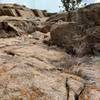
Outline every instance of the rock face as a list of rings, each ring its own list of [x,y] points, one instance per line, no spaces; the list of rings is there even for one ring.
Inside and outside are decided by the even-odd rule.
[[[37,26],[36,21],[32,20],[33,19],[28,20],[25,18],[11,17],[7,16],[9,17],[5,16],[1,16],[3,17],[0,17],[0,37],[4,37],[2,38],[7,37],[11,37],[20,36],[25,34],[29,34],[35,31],[36,29],[36,24]]]
[[[33,12],[29,9],[24,6],[20,6],[16,4],[0,4],[0,16],[5,16],[5,15],[9,16],[20,17],[29,17],[27,18],[34,17],[35,16]]]
[[[36,31],[37,29],[36,27],[41,24],[40,19],[40,17],[46,17],[46,13],[44,16],[44,12],[41,10],[32,10],[28,8],[24,7],[26,6],[22,6],[15,4],[0,4],[0,37],[4,38],[5,37],[11,37],[20,36],[26,34],[30,34]]]
[[[56,23],[57,22],[61,21],[68,22],[76,22],[81,25],[84,25],[86,29],[89,27],[99,26],[100,24],[100,20],[99,22],[100,14],[99,16],[100,10],[99,12],[100,7],[100,3],[96,4],[93,4],[89,5],[84,8],[80,8],[78,11],[74,11],[65,13],[56,14],[52,16],[46,21],[44,26],[43,29],[49,26],[48,30],[46,32],[50,31],[52,25]]]
[[[34,10],[29,9],[23,6],[6,4],[2,4],[0,7],[0,65],[0,100],[100,100],[100,37],[99,12],[100,4],[90,5],[84,8],[79,9],[78,11],[74,11],[69,13],[56,14],[48,13],[46,11]],[[94,53],[94,56],[90,56],[89,53]]]
[[[19,36],[25,34],[30,34],[35,31],[40,29],[36,27],[40,26],[43,22],[41,22],[41,19],[46,19],[44,18],[49,16],[47,11],[40,10],[36,9],[30,9],[24,6],[22,6],[15,4],[0,4],[0,30],[1,28],[0,33],[0,37],[12,37]]]
[[[0,4],[0,16],[8,16],[21,17],[29,18],[38,17],[47,17],[53,15],[53,13],[49,13],[46,11],[35,9],[30,9],[24,6],[22,6],[15,4]]]
[[[65,21],[66,20],[66,16],[69,14],[65,13],[62,13],[60,14],[56,14],[52,15],[49,19],[47,19],[45,23],[41,28],[41,32],[48,33],[46,32],[50,32],[51,26],[57,22],[61,21]]]
[[[100,15],[99,16],[100,12],[100,9],[99,11],[100,7],[100,3],[96,4],[93,4],[89,5],[84,8],[80,9],[79,10],[76,14],[76,17],[72,19],[75,20],[75,18],[77,22],[81,24],[85,24],[87,28],[90,27],[97,26],[99,26],[100,24],[100,19],[99,21]],[[78,15],[78,16],[77,17],[77,15]],[[74,16],[73,15],[73,17],[74,17]],[[91,16],[92,16],[92,17],[91,18]],[[88,27],[87,27],[87,26],[88,26]]]
[[[58,17],[58,14],[57,16],[58,20],[55,16],[53,17],[50,18],[52,19],[48,19],[49,23],[54,22],[52,27],[51,23],[50,25],[51,29],[51,41],[53,41],[53,43],[58,45],[59,46],[66,48],[66,51],[69,52],[69,49],[73,54],[73,52],[77,55],[82,55],[80,56],[90,53],[90,54],[92,53],[93,55],[94,48],[97,43],[100,43],[100,28],[99,21],[98,21],[100,18],[99,12],[100,14],[99,8],[100,10],[100,4],[93,4],[95,5],[91,5],[84,8],[82,8],[75,12],[71,12],[67,14],[66,13],[66,17],[64,17],[65,15],[62,17]],[[59,24],[60,23],[55,23],[55,21],[59,20],[61,19],[63,21],[67,21],[65,22],[67,23],[63,22]],[[68,19],[69,17],[70,19],[70,20]]]
[[[76,24],[78,23],[70,22],[66,23],[68,22],[63,22],[65,23],[56,24],[52,26],[51,31],[51,40],[53,43],[58,45],[59,46],[65,47],[67,52],[72,53],[72,52],[75,53],[74,50],[75,49],[77,49],[73,47],[77,46],[77,43],[79,43],[79,41],[75,40],[80,37],[78,36],[82,34],[80,34],[81,32],[81,28]]]

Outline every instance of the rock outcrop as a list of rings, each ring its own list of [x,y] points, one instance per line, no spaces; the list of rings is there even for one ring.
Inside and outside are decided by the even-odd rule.
[[[23,6],[6,4],[0,4],[0,100],[100,100],[100,33],[100,26],[99,22],[100,14],[100,4],[93,4],[80,9],[78,11],[74,11],[69,13],[60,13],[62,14],[49,13],[44,10],[36,10],[38,9],[32,10],[27,8]],[[94,54],[93,57],[90,53]]]
[[[13,37],[20,36],[25,34],[29,34],[33,32],[35,32],[37,24],[36,21],[32,20],[34,19],[31,19],[27,20],[29,19],[18,17],[20,18],[16,17],[3,16],[1,17],[0,18],[0,37],[4,38],[5,37]]]
[[[47,20],[45,23],[45,26],[44,24],[43,29],[46,29],[46,27],[49,27],[47,29],[49,30],[43,31],[46,32],[50,31],[52,25],[56,23],[57,22],[61,21],[68,22],[76,22],[81,25],[84,25],[86,29],[89,27],[99,26],[100,24],[100,20],[99,22],[100,17],[99,12],[100,14],[99,8],[100,10],[100,3],[96,3],[98,4],[92,4],[87,6],[83,8],[78,9],[77,11],[73,11],[69,12],[56,14],[52,16],[48,19]]]
[[[27,8],[27,7],[15,4],[0,4],[0,16],[8,16],[21,17],[29,18],[38,17],[47,17],[52,15],[56,13],[48,13],[48,12],[44,10],[32,9]]]
[[[47,17],[47,15],[43,13],[45,12],[41,10],[32,10],[28,8],[24,7],[26,6],[22,6],[15,4],[0,4],[0,37],[4,38],[5,37],[11,37],[20,36],[26,34],[30,34],[36,31],[37,30],[37,26],[41,24],[40,19],[42,17]],[[46,11],[45,13],[47,13]]]
[[[77,43],[81,44],[79,42],[81,41],[77,41],[77,37],[79,39],[81,37],[81,29],[79,25],[76,24],[78,23],[70,22],[64,22],[59,24],[54,24],[51,29],[51,42],[52,40],[53,44],[57,44],[58,46],[66,48],[66,51],[71,54],[71,53],[75,54],[74,48],[75,49],[76,49],[75,46],[77,46]],[[80,37],[79,36],[80,34]]]
[[[52,15],[49,19],[47,19],[44,25],[41,29],[41,31],[45,33],[50,32],[50,30],[53,24],[57,23],[58,22],[62,21],[66,22],[67,21],[68,13],[59,13],[61,14],[56,14]]]
[[[82,56],[88,54],[94,54],[94,51],[93,53],[96,44],[100,43],[100,27],[99,23],[100,24],[98,20],[100,19],[100,14],[99,16],[100,10],[99,12],[100,6],[100,4],[93,4],[95,5],[91,5],[84,8],[82,8],[75,12],[71,12],[67,14],[65,14],[64,13],[63,17],[59,17],[59,15],[51,17],[51,19],[46,20],[50,22],[49,25],[50,25],[48,29],[52,29],[50,30],[51,32],[51,41],[55,44],[56,44],[61,47],[64,47],[68,53],[69,52],[74,53],[74,54]],[[56,23],[56,21],[60,21],[58,20],[66,21],[66,23],[64,22],[60,22]],[[46,28],[48,26],[47,24]],[[52,25],[50,24],[53,23]],[[70,21],[69,19],[70,17]],[[65,16],[66,15],[66,18]],[[59,19],[56,19],[57,18]]]
[[[0,4],[0,16],[8,16],[21,17],[27,17],[25,18],[29,17],[27,18],[34,17],[35,17],[34,12],[33,14],[32,10],[29,9],[24,6],[22,6],[15,4]]]

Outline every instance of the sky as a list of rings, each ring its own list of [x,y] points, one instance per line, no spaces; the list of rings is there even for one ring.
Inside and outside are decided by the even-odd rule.
[[[45,9],[49,11],[50,12],[59,12],[60,10],[59,6],[61,6],[61,0],[0,0],[0,3],[15,3],[23,5],[25,5],[30,8],[36,9],[40,9],[45,10]],[[83,0],[83,2],[86,2],[88,4],[93,3],[100,2],[100,0]]]

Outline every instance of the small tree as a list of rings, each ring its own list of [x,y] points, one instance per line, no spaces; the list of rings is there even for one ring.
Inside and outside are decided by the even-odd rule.
[[[62,2],[64,7],[66,11],[74,10],[78,8],[80,3],[83,1],[81,0],[61,0],[61,2]]]

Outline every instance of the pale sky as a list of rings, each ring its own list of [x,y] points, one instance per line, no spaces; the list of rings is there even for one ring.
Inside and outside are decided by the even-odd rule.
[[[95,2],[99,2],[100,4],[100,0],[95,0]]]
[[[59,5],[60,7],[61,5],[61,0],[0,0],[0,3],[15,3],[23,5],[25,5],[30,8],[36,9],[40,9],[44,10],[45,9],[49,11],[50,12],[56,12],[60,11]],[[88,3],[86,4],[93,3],[100,2],[100,0],[84,0],[82,1]]]

